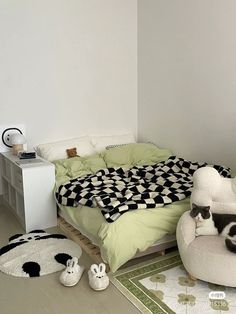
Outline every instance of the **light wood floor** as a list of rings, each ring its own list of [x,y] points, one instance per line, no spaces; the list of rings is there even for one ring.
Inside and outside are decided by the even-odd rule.
[[[6,275],[0,272],[0,313],[3,314],[118,314],[141,313],[111,284],[105,291],[95,292],[88,286],[87,271],[92,262],[84,253],[80,259],[80,264],[85,266],[86,270],[83,275],[79,283],[75,286],[71,288],[67,288],[61,285],[58,279],[60,273],[56,273],[38,278],[19,278]],[[15,218],[3,205],[0,205],[0,246],[7,244],[9,236],[18,233],[25,233]],[[52,228],[47,231],[54,232],[61,232],[58,228]]]

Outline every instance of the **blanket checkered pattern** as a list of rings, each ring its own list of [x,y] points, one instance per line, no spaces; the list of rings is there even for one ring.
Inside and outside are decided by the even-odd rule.
[[[96,173],[73,179],[66,183],[60,186],[56,192],[56,198],[59,204],[76,207],[80,204],[92,207],[100,207],[103,215],[108,222],[113,222],[124,213],[130,210],[145,208],[152,208],[169,204],[175,201],[179,201],[187,197],[191,194],[193,184],[192,180],[194,171],[201,167],[206,166],[206,163],[190,162],[172,155],[168,160],[149,166],[136,166],[130,169],[118,168],[108,168],[100,170]],[[212,166],[223,176],[230,177],[230,169],[222,166]]]

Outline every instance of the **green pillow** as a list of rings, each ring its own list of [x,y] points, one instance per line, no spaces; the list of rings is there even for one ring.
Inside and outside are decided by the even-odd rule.
[[[129,144],[120,146],[112,148],[102,152],[102,156],[108,167],[117,167],[122,166],[129,167],[137,165],[149,165],[154,164],[167,159],[171,156],[171,152],[168,150],[159,148],[155,145],[150,143],[133,143]]]
[[[101,169],[107,168],[106,163],[105,163],[103,158],[98,154],[94,154],[96,155],[87,156],[89,157],[84,157],[84,158],[83,162],[86,168],[87,169],[88,169],[93,173],[95,173]]]

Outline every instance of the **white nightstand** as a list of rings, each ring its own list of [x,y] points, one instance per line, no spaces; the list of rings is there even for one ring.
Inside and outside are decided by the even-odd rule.
[[[44,160],[39,157],[35,160],[34,159],[22,161],[11,153],[0,153],[0,173],[2,181],[3,191],[3,199],[4,201],[16,216],[24,228],[26,232],[36,229],[43,229],[57,225],[57,219],[56,202],[54,198],[53,192],[55,181],[55,168],[53,164]]]

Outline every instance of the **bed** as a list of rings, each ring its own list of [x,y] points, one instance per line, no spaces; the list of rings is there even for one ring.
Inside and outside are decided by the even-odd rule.
[[[62,205],[58,203],[59,210],[60,222],[64,221],[77,230],[88,239],[97,247],[99,247],[102,259],[109,265],[111,271],[114,272],[129,260],[137,256],[163,249],[176,245],[175,234],[177,223],[182,214],[189,209],[190,204],[188,196],[180,201],[176,201],[167,205],[159,205],[158,208],[148,208],[129,211],[122,215],[114,222],[110,223],[105,220],[100,208],[80,205],[75,207]],[[74,178],[82,177],[110,167],[121,167],[128,169],[134,166],[152,165],[157,164],[168,159],[172,154],[169,150],[159,148],[155,145],[150,143],[130,143],[125,145],[113,146],[99,146],[100,152],[92,151],[82,157],[64,158],[54,161],[56,172],[56,181],[55,192],[63,184]],[[68,147],[68,143],[64,144]]]

